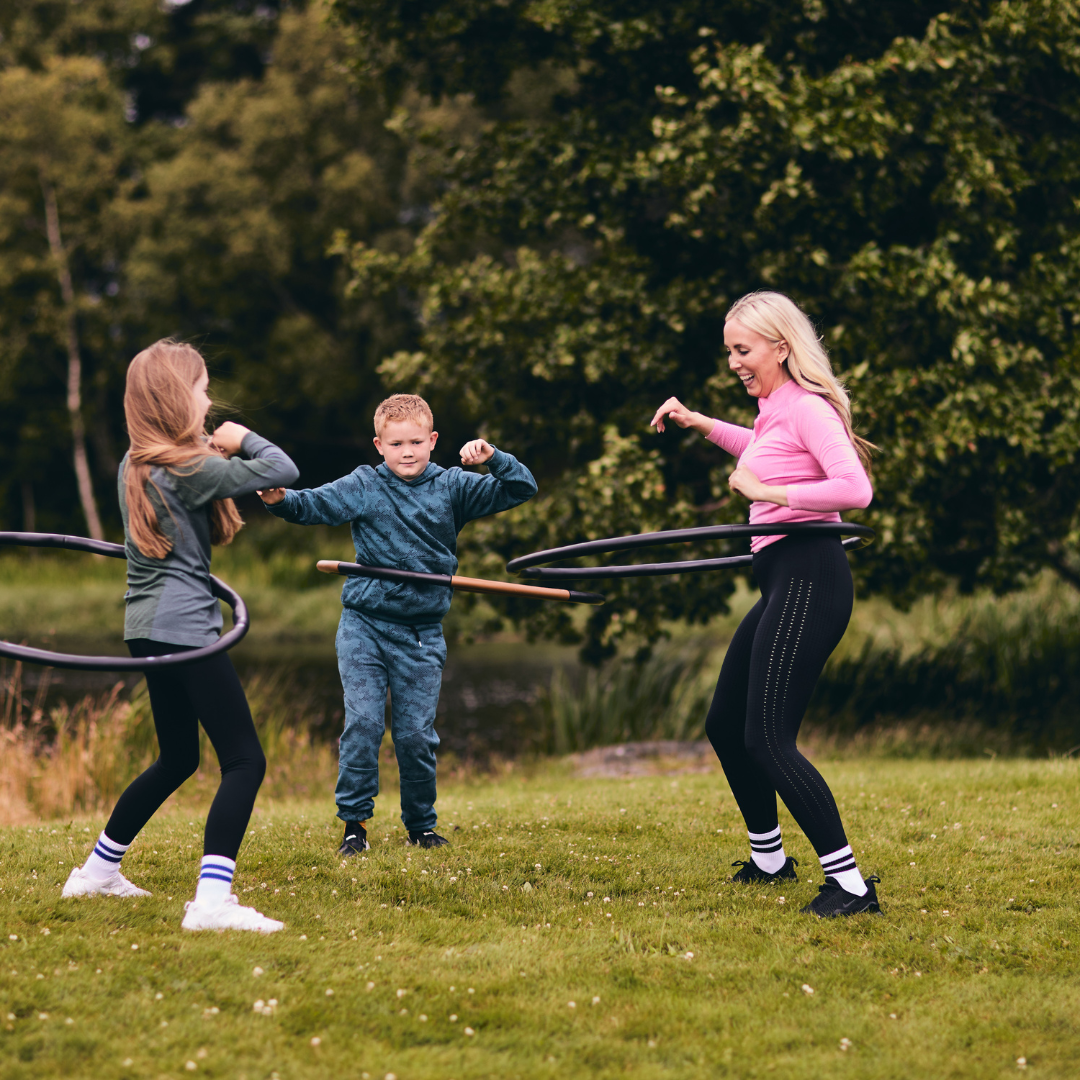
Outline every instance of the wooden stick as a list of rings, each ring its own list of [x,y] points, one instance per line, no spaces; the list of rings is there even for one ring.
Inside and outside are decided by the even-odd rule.
[[[603,604],[605,599],[602,595],[567,589],[543,587],[453,575],[448,575],[410,571],[329,560],[319,560],[316,568],[324,573],[435,585],[484,594],[524,596],[553,601],[597,605]]]

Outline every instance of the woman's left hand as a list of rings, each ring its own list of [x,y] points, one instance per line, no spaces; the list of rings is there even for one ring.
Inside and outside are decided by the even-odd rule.
[[[787,491],[786,486],[772,486],[762,483],[755,473],[745,466],[738,465],[729,478],[729,487],[752,502],[769,502],[784,506],[788,506]]]

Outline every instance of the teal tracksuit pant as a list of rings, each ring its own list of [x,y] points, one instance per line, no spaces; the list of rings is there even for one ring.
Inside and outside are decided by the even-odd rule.
[[[401,818],[407,831],[432,831],[436,824],[436,750],[440,742],[434,726],[447,650],[440,622],[411,627],[378,619],[346,607],[342,610],[336,641],[339,671],[344,690],[345,724],[339,745],[339,774],[335,796],[339,818],[346,821],[364,822],[373,816],[374,799],[379,790],[379,750],[385,730],[385,705],[388,688],[391,700],[391,734],[399,767],[401,791]]]

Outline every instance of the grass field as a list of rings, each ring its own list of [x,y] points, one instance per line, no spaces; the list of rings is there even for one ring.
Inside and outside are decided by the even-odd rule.
[[[227,1077],[243,1080],[523,1077],[998,1077],[1023,1071],[1044,1078],[1080,1076],[1079,894],[1080,890],[1080,767],[1072,760],[901,761],[867,758],[826,762],[864,873],[879,872],[886,915],[823,924],[798,914],[822,880],[812,852],[794,826],[782,819],[803,880],[785,889],[727,885],[730,860],[748,856],[740,818],[720,773],[582,781],[559,763],[443,782],[439,809],[453,847],[429,854],[404,847],[392,781],[385,785],[367,859],[341,864],[331,801],[260,803],[241,857],[237,892],[287,925],[278,936],[192,935],[179,930],[183,902],[191,893],[211,781],[201,778],[147,828],[125,860],[127,875],[154,892],[153,899],[62,901],[59,887],[104,822],[100,817],[0,831],[0,1071],[6,1080],[33,1077]]]

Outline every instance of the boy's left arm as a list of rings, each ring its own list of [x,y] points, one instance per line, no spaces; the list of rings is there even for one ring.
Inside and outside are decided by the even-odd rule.
[[[462,448],[461,456],[464,464],[486,464],[490,471],[485,475],[455,470],[455,481],[451,488],[458,531],[471,520],[506,510],[525,502],[536,494],[537,486],[532,473],[514,457],[481,440],[474,440]]]

